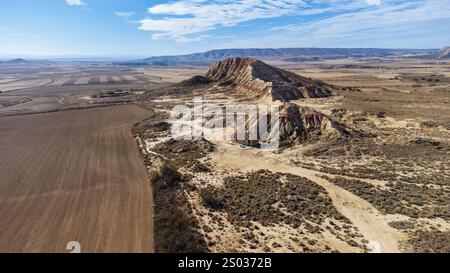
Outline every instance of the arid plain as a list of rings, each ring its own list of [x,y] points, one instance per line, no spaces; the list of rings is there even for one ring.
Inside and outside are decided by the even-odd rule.
[[[267,101],[216,85],[185,81],[196,75],[204,75],[211,67],[127,67],[92,63],[60,64],[31,64],[2,67],[0,82],[0,229],[0,252],[66,252],[67,241],[80,241],[83,252],[189,252],[193,251],[236,252],[448,252],[450,228],[449,215],[450,63],[443,61],[369,58],[295,62],[269,60],[267,64],[341,88],[328,97],[291,99],[290,103],[319,113],[350,132],[350,138],[311,136],[271,152],[233,142],[215,141],[173,141],[170,134],[170,110],[177,104],[189,104],[196,95],[222,106],[232,102],[263,103]]]

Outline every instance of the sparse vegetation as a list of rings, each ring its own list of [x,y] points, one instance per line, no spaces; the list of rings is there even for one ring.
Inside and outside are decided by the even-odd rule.
[[[189,177],[180,173],[178,168],[182,166],[187,166],[187,163],[182,164],[182,153],[187,152],[196,151],[189,148],[188,144],[181,145],[173,140],[162,143],[157,147],[158,151],[162,153],[168,157],[159,168],[150,172],[149,177],[153,190],[155,208],[154,211],[154,222],[155,232],[154,237],[155,251],[165,253],[188,253],[209,252],[205,241],[199,230],[200,228],[196,219],[192,216],[190,206],[184,193],[184,189]],[[136,124],[133,128],[133,133],[144,139],[159,137],[165,134],[170,128],[170,124],[160,120],[168,117],[160,112],[153,112],[152,116],[140,123]],[[156,161],[151,154],[142,154],[147,165],[154,165]],[[191,162],[201,163],[192,156]],[[187,147],[187,150],[179,149],[181,147]],[[206,166],[197,166],[198,170]]]
[[[211,170],[208,166],[201,162],[197,160],[195,160],[191,168],[191,170],[195,173],[204,173],[211,172]]]
[[[174,140],[172,139],[165,142],[159,144],[154,147],[154,151],[165,156],[170,159],[172,164],[177,167],[184,167],[198,165],[196,166],[202,169],[202,170],[207,171],[204,167],[199,164],[197,160],[205,156],[210,152],[214,151],[215,147],[212,143],[204,139],[200,140]]]
[[[415,232],[411,238],[407,241],[408,245],[412,246],[412,251],[422,253],[450,253],[450,231],[445,232],[437,231],[428,231],[420,230]]]
[[[399,230],[408,230],[413,229],[416,227],[417,223],[415,220],[405,220],[403,221],[397,221],[389,222],[389,226],[390,226]]]
[[[207,252],[204,239],[198,231],[198,223],[191,217],[187,214],[186,209],[187,201],[183,195],[179,194],[180,184],[183,180],[182,176],[176,169],[169,165],[163,165],[159,170],[155,171],[150,174],[150,179],[152,183],[154,193],[155,213],[154,219],[155,233],[154,238],[155,248],[157,252],[170,253],[178,253]]]
[[[387,183],[386,189],[355,179],[348,179],[337,176],[333,178],[327,177],[328,180],[341,187],[354,193],[372,204],[381,211],[387,214],[402,214],[410,217],[417,218],[421,217],[434,218],[438,217],[446,220],[450,220],[450,207],[448,203],[450,199],[450,191],[444,188],[436,189],[425,186],[399,182]]]
[[[132,129],[134,135],[139,135],[143,139],[152,139],[163,136],[167,136],[170,132],[171,125],[163,120],[168,118],[169,116],[163,113],[157,111],[151,110],[151,116],[148,118],[136,124]]]
[[[169,187],[173,187],[177,186],[177,184],[183,180],[183,178],[181,174],[175,169],[169,165],[165,164],[157,171],[153,172],[149,180],[153,183],[164,183]]]
[[[199,191],[199,194],[204,204],[208,207],[215,210],[220,209],[223,207],[224,202],[217,193],[217,189],[211,186],[209,186]]]
[[[225,180],[223,188],[215,188],[209,187],[203,190],[202,197],[207,200],[206,204],[211,205],[212,202],[214,208],[222,207],[228,214],[231,222],[239,226],[247,226],[249,221],[253,221],[258,222],[264,225],[269,225],[277,223],[284,223],[296,227],[304,225],[308,228],[310,232],[318,232],[322,229],[316,225],[322,224],[325,219],[330,218],[341,220],[345,219],[341,214],[337,212],[323,188],[311,181],[302,177],[286,174],[272,173],[268,171],[261,170],[244,176],[229,177]],[[218,199],[221,206],[216,206],[218,202]]]

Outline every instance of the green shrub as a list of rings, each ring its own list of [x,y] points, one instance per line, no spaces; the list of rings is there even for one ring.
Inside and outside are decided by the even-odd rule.
[[[215,189],[214,187],[210,186],[206,187],[208,188],[201,189],[199,193],[202,200],[205,205],[210,208],[215,209],[219,209],[223,207],[223,200],[216,194]]]
[[[183,184],[180,183],[183,179],[182,175],[172,166],[166,164],[150,174],[150,179],[153,185],[153,193],[155,208],[154,214],[155,214],[154,220],[155,232],[154,239],[156,252],[163,253],[191,253],[208,252],[203,236],[198,231],[199,227],[196,221],[188,212],[189,204],[182,192],[182,188]]]
[[[196,160],[192,167],[192,171],[196,172],[205,173],[211,172],[211,170],[207,167],[209,166],[207,166],[201,162],[197,160],[197,162]]]
[[[184,212],[175,206],[170,206],[159,209],[155,216],[155,243],[156,251],[160,253],[201,253],[208,252],[205,246],[205,242],[201,234],[198,233],[194,228],[197,224]]]
[[[435,231],[428,231],[419,230],[407,241],[412,247],[414,252],[423,253],[450,253],[450,231],[445,232]]]
[[[159,170],[155,171],[151,174],[150,179],[153,184],[164,183],[169,187],[173,187],[183,180],[183,178],[181,174],[173,167],[167,164],[164,164]]]

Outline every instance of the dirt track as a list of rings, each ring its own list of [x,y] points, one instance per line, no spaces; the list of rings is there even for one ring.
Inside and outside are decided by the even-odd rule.
[[[130,133],[130,127],[147,116],[148,112],[136,106],[118,106],[78,111],[0,118],[0,252],[68,252],[65,245],[70,241],[81,242],[81,252],[149,252],[153,251],[152,234],[152,199],[151,190],[146,178],[145,168],[137,153],[134,141]]]
[[[307,178],[315,182],[324,188],[329,194],[337,210],[345,216],[358,228],[360,233],[369,241],[372,252],[378,253],[380,252],[395,253],[400,252],[399,247],[399,242],[402,238],[399,232],[389,226],[385,217],[366,201],[320,177],[322,173],[294,166],[282,158],[276,158],[269,153],[262,152],[252,149],[242,149],[233,145],[222,145],[217,153],[213,154],[213,160],[214,164],[234,168],[241,170],[245,169],[250,170],[266,169],[275,172],[289,173]]]

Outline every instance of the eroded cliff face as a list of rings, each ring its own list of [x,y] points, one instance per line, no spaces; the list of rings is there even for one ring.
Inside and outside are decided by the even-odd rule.
[[[228,58],[215,64],[204,76],[196,76],[182,83],[187,86],[206,85],[210,87],[222,87],[224,91],[231,90],[238,93],[247,95],[247,102],[253,103],[262,98],[268,98],[272,101],[278,101],[282,103],[275,103],[279,109],[280,116],[278,122],[280,145],[287,147],[299,144],[317,141],[327,138],[350,136],[344,126],[338,124],[325,115],[309,108],[299,106],[289,101],[305,98],[318,98],[330,96],[332,91],[339,88],[320,81],[316,81],[275,67],[253,58]],[[255,138],[250,139],[249,134],[258,128],[259,118],[255,113],[252,118],[237,125],[234,132],[233,140],[242,144],[255,146],[263,143],[259,135]],[[242,141],[242,137],[237,138],[237,132],[246,132],[246,139]],[[272,134],[278,134],[278,131],[273,131]]]
[[[328,140],[334,138],[345,138],[350,137],[350,132],[342,125],[337,123],[327,116],[321,113],[306,107],[301,107],[295,104],[287,103],[280,106],[279,117],[275,126],[271,129],[269,124],[270,140],[275,140],[279,137],[280,146],[285,147],[293,146],[299,144],[310,143],[323,140]],[[250,136],[250,131],[257,129],[259,125],[258,117],[254,116],[236,128],[246,132],[246,137]],[[235,141],[242,144],[253,146],[263,143],[264,141],[260,139],[258,134],[258,140],[253,139],[237,140],[235,137]],[[277,127],[278,131],[275,130]]]
[[[333,87],[320,81],[315,81],[287,71],[269,65],[259,60],[251,58],[229,58],[215,64],[207,73],[205,78],[221,86],[231,86],[236,91],[259,98],[267,97],[274,101],[278,100],[285,102],[292,100],[304,98],[317,98],[330,96],[332,91]]]
[[[325,115],[312,109],[298,106],[298,105],[289,103],[282,106],[280,113],[279,125],[280,137],[280,142],[285,146],[318,140],[325,138],[342,137],[349,137],[349,132],[341,125],[340,125]]]

